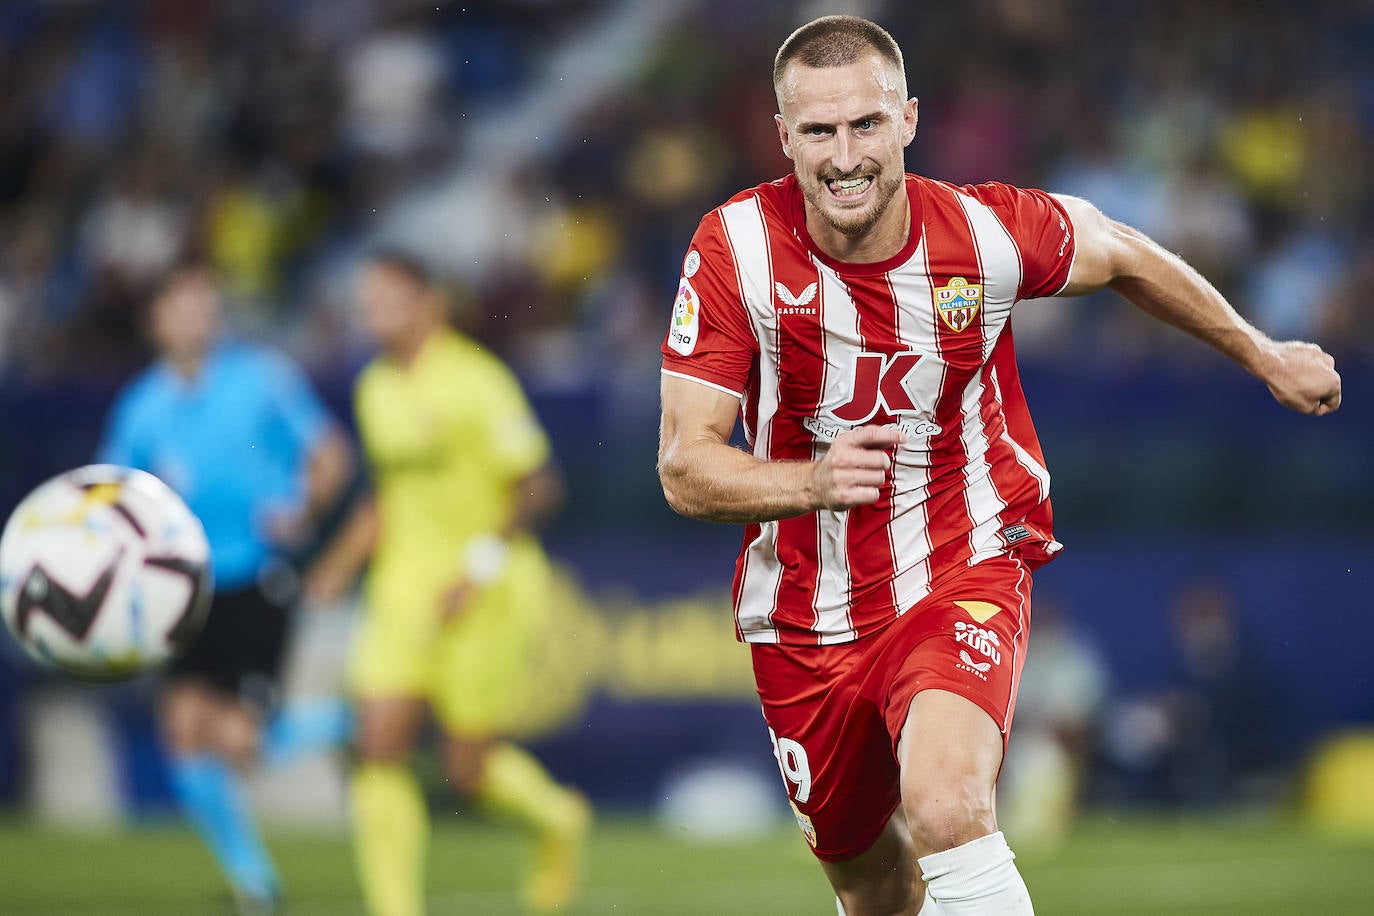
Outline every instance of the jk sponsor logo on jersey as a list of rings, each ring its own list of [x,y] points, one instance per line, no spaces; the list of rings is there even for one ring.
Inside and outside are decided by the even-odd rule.
[[[980,310],[983,300],[983,284],[970,284],[964,277],[955,277],[945,286],[935,288],[937,310],[943,322],[954,332],[961,332],[970,326]]]
[[[672,322],[669,333],[669,346],[675,351],[683,355],[689,355],[693,352],[700,331],[700,300],[688,279],[684,277],[681,281],[674,305]]]
[[[956,644],[960,644],[959,655],[960,661],[956,664],[957,668],[967,671],[986,681],[988,672],[996,665],[1000,665],[1002,658],[999,636],[996,632],[973,623],[956,621],[954,625]]]

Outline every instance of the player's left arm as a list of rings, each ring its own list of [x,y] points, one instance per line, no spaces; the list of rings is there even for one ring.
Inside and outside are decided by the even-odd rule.
[[[273,356],[264,361],[278,412],[289,436],[299,444],[302,487],[300,505],[282,514],[272,520],[274,535],[285,544],[303,539],[326,513],[336,506],[352,478],[355,468],[353,449],[344,433],[322,402],[302,370],[284,357]]]
[[[355,470],[353,451],[347,438],[336,424],[330,423],[311,448],[306,460],[304,500],[304,514],[310,519],[318,519],[335,506],[346,486],[351,480]]]
[[[1054,195],[1073,223],[1076,251],[1068,282],[1059,295],[1073,297],[1109,287],[1149,314],[1196,337],[1236,362],[1265,384],[1280,404],[1302,413],[1320,416],[1336,411],[1341,401],[1341,379],[1334,367],[1334,359],[1314,343],[1273,340],[1242,318],[1213,285],[1185,262],[1137,230],[1108,218],[1089,202],[1069,195]]]
[[[520,478],[514,485],[515,503],[509,521],[500,534],[503,538],[508,539],[524,533],[532,533],[553,515],[562,504],[565,497],[565,489],[562,477],[552,462],[547,463]]]

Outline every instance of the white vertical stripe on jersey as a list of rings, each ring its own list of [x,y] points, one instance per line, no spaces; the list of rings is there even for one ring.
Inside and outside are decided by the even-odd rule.
[[[1001,545],[998,536],[1001,526],[1000,514],[1007,504],[997,492],[991,474],[991,468],[986,459],[988,441],[986,425],[982,417],[981,405],[985,394],[981,371],[973,377],[963,393],[961,437],[967,459],[964,472],[966,484],[965,499],[973,526],[968,535],[971,554],[967,563],[971,566],[1000,552]]]
[[[898,451],[894,471],[894,512],[890,527],[896,570],[893,586],[895,605],[900,616],[930,591],[929,555],[931,551],[924,494],[930,482],[928,441],[907,441]],[[939,391],[943,387],[944,365],[940,359],[931,309],[933,293],[926,265],[926,240],[922,238],[909,261],[888,274],[898,305],[897,336],[908,348],[922,355],[912,373],[935,372],[939,375],[930,382],[910,385],[912,391]],[[922,494],[913,498],[902,499],[903,494]],[[933,411],[933,405],[919,404],[923,408]]]
[[[985,280],[985,314],[999,315],[995,328],[989,323],[988,332],[985,336],[985,359],[990,355],[992,347],[1009,322],[1012,308],[1024,274],[1020,253],[1008,228],[991,209],[973,199],[960,196],[960,200],[974,230],[985,265],[1008,268],[1015,267],[1015,283],[1008,290],[1000,287],[991,291]],[[1001,437],[1011,447],[1018,462],[1037,482],[1041,501],[1048,499],[1050,480],[1049,471],[1012,437],[1009,429],[1004,428]],[[995,368],[989,373],[992,395],[998,404],[1005,403]],[[989,267],[985,267],[985,274],[992,272]],[[989,305],[996,302],[995,311]]]
[[[1001,437],[1012,449],[1018,461],[1027,472],[1037,480],[1040,500],[1043,501],[1049,498],[1050,476],[1048,470],[1038,461],[1018,442],[1011,435],[1009,429],[1004,429]],[[1002,394],[996,368],[989,373],[994,396],[1001,404]]]
[[[776,310],[773,305],[773,283],[766,225],[756,196],[722,207],[720,213],[725,235],[735,262],[741,293],[761,351],[773,350],[776,356],[778,331]],[[775,371],[777,359],[760,359],[761,376],[759,381],[757,428],[754,441],[754,455],[766,459],[769,454],[772,420],[778,406],[778,378]]]
[[[741,293],[762,352],[777,349],[777,317],[773,302],[773,282],[766,223],[756,196],[724,206],[720,211],[723,226],[738,272]],[[737,623],[746,640],[752,642],[778,642],[779,636],[771,621],[782,576],[782,565],[777,562],[776,541],[779,526],[774,522],[761,523],[759,535],[747,549],[736,611]],[[778,406],[777,359],[761,358],[757,428],[754,441],[754,455],[767,460],[771,443],[772,421]]]
[[[852,394],[853,356],[862,349],[858,326],[858,310],[846,285],[832,269],[816,262],[820,277],[819,297],[821,302],[820,320],[826,332],[824,336],[824,375],[817,412],[820,416],[844,404]],[[816,514],[819,544],[818,559],[818,576],[813,606],[820,645],[847,642],[855,638],[850,611],[851,582],[848,553],[848,511],[819,510]],[[829,442],[817,442],[813,449],[814,458],[822,458],[829,447]]]
[[[956,196],[968,220],[980,266],[984,297],[981,316],[984,328],[984,360],[988,358],[1010,315],[1022,277],[1022,268],[1019,251],[1005,226],[992,209],[970,196],[961,193]]]
[[[1020,282],[1020,258],[1012,239],[990,208],[968,195],[958,193],[957,198],[968,222],[978,260],[983,292],[981,323],[983,333],[982,356],[986,362],[1007,320]],[[963,396],[963,421],[961,435],[968,460],[965,469],[967,503],[974,526],[969,535],[970,566],[1000,552],[1001,545],[998,536],[1001,526],[1000,514],[1006,506],[1005,500],[998,494],[986,456],[989,445],[988,433],[981,409],[986,395],[981,372],[973,377]]]

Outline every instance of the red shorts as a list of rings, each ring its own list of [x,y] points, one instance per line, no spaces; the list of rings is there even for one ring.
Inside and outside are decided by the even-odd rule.
[[[874,843],[900,803],[897,746],[912,698],[923,689],[938,688],[965,697],[987,711],[1007,737],[1028,637],[1031,582],[1030,569],[1019,559],[999,556],[946,578],[927,596],[881,632],[847,644],[816,646],[756,644],[751,647],[756,681],[776,755],[799,825],[818,858],[838,862],[861,854]]]

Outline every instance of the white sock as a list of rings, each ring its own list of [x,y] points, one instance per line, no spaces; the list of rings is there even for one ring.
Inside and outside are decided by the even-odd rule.
[[[1014,864],[1014,855],[999,831],[948,850],[922,857],[917,860],[927,885],[927,896],[936,899],[939,908],[936,912],[949,916],[1032,916],[1033,910],[1028,890]]]

